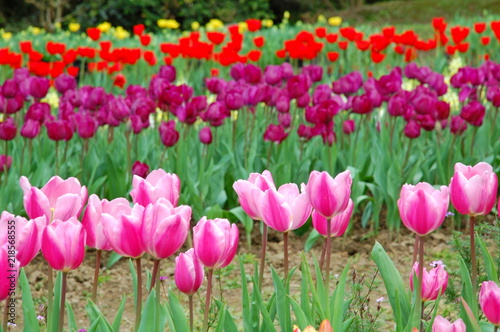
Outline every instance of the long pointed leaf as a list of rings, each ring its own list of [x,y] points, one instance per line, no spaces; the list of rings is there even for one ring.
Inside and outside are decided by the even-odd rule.
[[[36,313],[29,284],[24,268],[22,268],[19,277],[18,281],[21,288],[22,296],[22,300],[23,320],[25,329],[29,331],[38,332],[40,331],[38,321],[36,317]]]

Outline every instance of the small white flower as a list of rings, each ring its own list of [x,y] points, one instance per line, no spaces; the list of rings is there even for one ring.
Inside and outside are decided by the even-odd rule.
[[[379,298],[375,301],[379,303],[384,301],[384,297],[381,297]]]
[[[440,260],[436,261],[433,261],[430,265],[435,268],[436,267],[440,265],[444,267],[446,267],[446,265]]]

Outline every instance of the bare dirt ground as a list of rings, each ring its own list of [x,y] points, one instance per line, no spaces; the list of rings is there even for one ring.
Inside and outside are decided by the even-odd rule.
[[[356,227],[342,238],[334,238],[332,242],[332,276],[340,275],[350,259],[351,263],[349,274],[351,279],[354,270],[358,278],[365,275],[366,279],[372,278],[377,266],[370,258],[370,253],[376,240],[381,243],[402,275],[403,280],[408,280],[413,252],[414,235],[403,228],[398,234],[382,230],[378,235],[366,237],[368,230]],[[128,297],[120,331],[131,331],[134,323],[133,292],[128,260],[123,258],[108,270],[104,266],[110,254],[104,252],[98,294],[98,305],[109,321],[113,321],[123,295]],[[88,249],[84,263],[76,270],[70,272],[68,279],[68,293],[67,298],[75,313],[78,328],[89,328],[90,324],[84,308],[91,296],[95,261],[95,251]],[[237,322],[241,324],[241,283],[238,259],[236,257],[231,264],[222,270],[220,284],[216,273],[214,281],[214,296],[220,299],[221,292],[230,312]],[[263,293],[264,300],[268,299],[274,290],[269,265],[270,263],[279,273],[283,273],[283,235],[270,230]],[[26,269],[31,286],[36,307],[45,303],[47,294],[47,266],[40,254]],[[450,247],[447,243],[451,237],[451,231],[445,228],[427,236],[426,265],[432,261],[450,257]],[[240,246],[238,254],[244,256],[246,275],[253,275],[254,262],[258,262],[260,255],[260,234],[256,224],[253,232],[251,249],[247,248],[243,229],[240,230]],[[382,302],[383,313],[379,317],[381,324],[389,329],[394,325],[386,292],[379,274],[374,281],[380,285],[371,292],[368,304],[374,308],[377,304],[376,299],[385,298]],[[301,255],[307,235],[300,236],[290,233],[290,268],[300,265]],[[176,290],[173,277],[174,269],[174,257],[161,262],[161,275],[169,278],[161,285],[165,291],[169,288]],[[300,272],[296,272],[291,280],[291,296],[300,295]],[[306,253],[312,267],[312,254],[319,259],[323,243],[319,240],[310,252]],[[145,269],[152,270],[153,261],[146,256],[143,260],[143,281],[146,277]],[[195,297],[195,302],[204,302],[206,281]],[[203,314],[198,303],[195,314],[196,327],[201,325]],[[18,313],[16,330],[22,330],[22,313]],[[187,296],[176,291],[180,300],[187,306]],[[143,287],[143,299],[147,298],[147,290]],[[20,308],[20,299],[16,299]]]

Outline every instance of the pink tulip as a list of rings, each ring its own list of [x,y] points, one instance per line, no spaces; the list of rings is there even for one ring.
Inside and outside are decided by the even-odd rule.
[[[331,237],[341,237],[345,232],[349,224],[350,219],[352,215],[353,209],[353,203],[352,199],[349,199],[349,202],[345,210],[336,216],[331,219]],[[322,235],[326,237],[327,235],[327,219],[320,214],[315,210],[312,213],[312,224],[315,229]]]
[[[327,172],[312,171],[310,175],[306,190],[308,198],[313,208],[325,218],[331,218],[339,214],[347,208],[351,191],[352,179],[349,171],[347,170],[337,175],[334,180]]]
[[[168,173],[161,169],[152,171],[145,179],[134,175],[132,184],[133,188],[130,194],[134,203],[137,203],[145,207],[150,203],[154,203],[161,197],[168,199],[175,207],[177,205],[180,193],[180,181],[177,175]]]
[[[261,220],[260,211],[259,212],[260,203],[265,191],[269,189],[276,189],[272,178],[272,174],[266,169],[262,174],[256,173],[251,173],[248,180],[238,180],[232,185],[237,194],[240,205],[250,218],[254,220]]]
[[[100,200],[97,195],[93,194],[89,198],[87,206],[82,219],[82,224],[87,234],[86,241],[86,245],[92,248],[109,251],[113,249],[104,233],[102,218],[102,213],[106,213],[116,218],[120,215],[129,213],[131,209],[130,204],[125,198],[117,198],[111,201],[105,200],[107,199]]]
[[[20,262],[20,267],[24,267],[32,261],[35,256],[39,253],[40,249],[43,231],[46,225],[46,218],[43,216],[37,218],[29,221],[24,218],[19,216],[15,216],[7,211],[3,211],[0,218],[0,245],[9,242],[9,244],[14,245],[16,252],[16,259]]]
[[[193,248],[191,248],[186,252],[179,255],[175,260],[176,263],[175,268],[174,276],[176,285],[179,290],[184,293],[188,295],[192,295],[197,292],[201,285],[203,281],[204,277],[204,270],[203,266],[198,259]]]
[[[102,222],[105,235],[114,251],[123,256],[135,258],[139,258],[144,254],[146,250],[143,237],[144,212],[145,208],[139,204],[135,204],[132,209],[129,207],[128,211],[120,213],[115,216],[108,213],[102,213]]]
[[[296,184],[283,184],[278,190],[271,189],[266,191],[262,198],[260,206],[260,211],[263,221],[270,227],[280,232],[287,232],[301,227],[307,220],[311,214],[312,208],[305,192],[300,193]]]
[[[87,199],[87,188],[81,185],[77,178],[71,177],[65,180],[57,176],[52,177],[45,186],[40,189],[33,187],[25,176],[20,177],[20,184],[24,194],[24,206],[29,218],[33,219],[44,215],[49,222],[56,219],[65,221],[72,217],[78,217],[80,214]]]
[[[479,295],[479,300],[480,306],[487,319],[495,325],[500,325],[500,287],[493,281],[486,281],[482,283]]]
[[[5,243],[2,245],[0,245],[0,301],[5,300],[11,293],[15,291],[16,283],[17,283],[18,273],[20,266],[19,262],[16,258],[12,258],[10,252],[9,243]]]
[[[466,332],[466,327],[462,319],[458,319],[453,323],[451,323],[446,319],[439,315],[437,315],[432,326],[432,332]]]
[[[52,268],[64,272],[68,272],[79,267],[83,261],[85,253],[85,241],[86,233],[81,223],[74,216],[66,221],[56,220],[45,228],[43,233],[41,250],[44,257]]]
[[[423,301],[436,300],[439,294],[439,293],[443,294],[447,288],[448,280],[448,273],[444,270],[444,266],[440,263],[436,263],[432,269],[428,273],[426,268],[423,268],[423,272],[422,291],[421,295]],[[415,261],[412,271],[410,275],[410,287],[413,292],[413,278],[414,274],[419,278],[419,263]]]
[[[407,228],[421,236],[423,236],[437,229],[443,223],[449,204],[449,189],[445,186],[441,186],[440,190],[436,190],[429,184],[424,182],[414,185],[405,184],[401,189],[400,198],[397,203],[402,221]]]
[[[472,167],[459,163],[455,164],[455,173],[451,180],[450,187],[450,194],[452,203],[459,213],[472,216],[488,214],[492,209],[496,201],[498,185],[498,180],[497,176],[493,171],[492,166],[483,162],[481,162]]]
[[[146,251],[156,259],[164,259],[173,255],[184,243],[188,235],[191,216],[191,207],[184,205],[174,208],[171,202],[164,198],[160,198],[156,203],[147,205],[144,214],[143,238],[145,242]]]
[[[206,267],[210,269],[222,268],[226,266],[231,262],[235,255],[237,250],[239,238],[239,232],[237,226],[234,224],[231,225],[227,219],[221,219],[217,218],[212,220],[202,217],[198,223],[193,229],[193,244],[196,255],[201,263]]]

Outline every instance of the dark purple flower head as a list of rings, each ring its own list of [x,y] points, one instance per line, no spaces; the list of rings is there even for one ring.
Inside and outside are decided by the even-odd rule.
[[[338,94],[351,95],[356,93],[361,87],[363,83],[363,77],[359,71],[354,71],[350,73],[341,77],[332,84],[332,89],[334,93]]]
[[[173,83],[176,79],[176,68],[170,65],[164,65],[162,66],[161,66],[159,71],[158,76],[167,80],[168,82]]]
[[[76,79],[72,76],[64,73],[60,75],[54,80],[54,85],[56,89],[59,93],[63,94],[67,91],[76,89],[77,85]]]
[[[283,71],[282,66],[278,65],[268,65],[265,69],[264,75],[264,79],[267,84],[272,85],[276,85],[282,82],[282,75]]]
[[[267,141],[271,141],[279,144],[289,135],[287,134],[282,126],[273,124],[270,124],[267,128],[263,136],[264,140]]]
[[[179,134],[177,130],[175,128],[175,122],[174,120],[170,120],[167,122],[162,122],[159,127],[160,138],[162,143],[167,147],[171,147],[175,145],[179,139]]]

